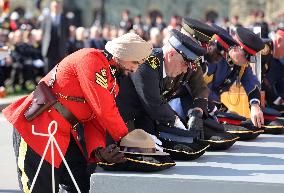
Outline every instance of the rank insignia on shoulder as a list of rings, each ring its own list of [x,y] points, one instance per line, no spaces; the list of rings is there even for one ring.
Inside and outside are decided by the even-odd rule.
[[[107,89],[108,87],[106,72],[106,69],[102,68],[104,69],[101,69],[101,73],[98,73],[98,71],[95,75],[95,79],[96,83],[103,87],[103,88]]]
[[[151,68],[155,69],[160,65],[160,61],[158,57],[154,56],[149,56],[147,59],[147,61],[151,67]]]
[[[214,77],[212,73],[211,75],[205,74],[207,75],[203,75],[205,76],[203,77],[205,82],[207,83],[205,84],[208,84],[212,82]]]
[[[198,68],[199,64],[195,63],[191,63],[191,66],[190,67],[192,71],[196,72]]]

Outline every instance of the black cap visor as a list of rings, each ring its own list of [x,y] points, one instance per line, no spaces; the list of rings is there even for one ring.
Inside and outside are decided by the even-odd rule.
[[[198,56],[183,45],[175,36],[171,36],[169,40],[168,40],[171,46],[180,54],[188,61],[192,61],[196,60],[199,56]]]

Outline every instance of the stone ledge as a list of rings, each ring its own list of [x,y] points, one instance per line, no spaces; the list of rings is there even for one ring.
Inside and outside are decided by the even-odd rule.
[[[214,152],[206,152],[204,156],[195,161],[189,162],[177,162],[177,165],[171,169],[156,173],[113,172],[106,172],[100,169],[91,176],[91,192],[106,193],[165,193],[179,192],[202,193],[208,192],[213,193],[235,193],[239,192],[262,193],[278,193],[283,192],[284,186],[284,135],[264,135],[259,136],[255,141],[242,142],[238,142],[230,149],[226,151]]]

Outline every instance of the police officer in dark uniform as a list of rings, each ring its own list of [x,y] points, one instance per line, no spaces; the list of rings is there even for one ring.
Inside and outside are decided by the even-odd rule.
[[[215,63],[219,61],[222,57],[219,53],[217,49],[211,49],[212,47],[216,47],[216,42],[210,41],[213,35],[217,33],[216,29],[204,23],[197,20],[190,18],[186,18],[188,19],[183,19],[181,32],[188,36],[200,45],[207,50],[206,54],[201,58],[200,63],[203,71],[205,72],[208,70],[207,65],[208,62]],[[209,117],[205,117],[204,124],[204,136],[205,140],[209,142],[212,150],[222,149],[226,149],[232,146],[238,138],[238,137],[227,132],[226,132],[224,127],[215,120],[212,120],[212,115],[209,115]],[[190,106],[186,105],[189,103],[190,105],[190,92],[187,97],[180,97],[180,105],[176,99],[175,101],[176,103],[175,105],[172,100],[170,104],[176,112],[187,112]],[[180,110],[180,106],[183,108]]]
[[[227,90],[236,82],[240,85],[241,82],[248,95],[251,108],[252,122],[260,128],[263,123],[263,114],[260,108],[260,86],[258,81],[251,68],[248,64],[248,62],[252,56],[256,54],[256,52],[262,49],[264,45],[260,38],[253,33],[246,29],[241,27],[236,30],[236,41],[231,37],[227,31],[217,26],[213,26],[216,30],[216,34],[212,36],[208,44],[208,49],[215,50],[209,57],[210,58],[219,57],[220,61],[217,63],[213,63],[207,64],[204,73],[204,78],[207,83],[209,88],[211,91],[209,97],[209,104],[210,114],[213,115],[216,110],[226,111],[228,110],[220,101],[220,95]],[[229,127],[230,129],[245,130],[244,133],[250,132],[252,130],[249,138],[255,138],[261,130],[252,127],[251,123],[244,122],[244,124],[249,130],[243,127]],[[200,33],[207,35],[210,35],[206,30],[199,28]],[[233,116],[235,117],[228,117],[244,121],[247,120],[243,117]]]
[[[119,84],[123,82],[120,87],[120,92],[116,99],[119,110],[122,116],[127,123],[134,121],[134,127],[145,129],[148,133],[158,135],[158,127],[176,128],[179,130],[189,130],[201,126],[201,120],[193,121],[187,126],[182,117],[178,116],[178,113],[174,111],[168,103],[173,98],[181,96],[183,92],[191,91],[193,98],[191,110],[187,115],[189,117],[197,117],[201,118],[203,114],[207,114],[207,103],[208,89],[203,79],[203,75],[201,67],[196,62],[201,56],[205,54],[205,50],[187,36],[176,30],[171,30],[172,35],[168,41],[168,43],[161,48],[153,49],[152,53],[148,58],[145,63],[140,66],[136,73],[132,73],[129,78],[126,76],[118,80]],[[184,89],[180,90],[178,89],[184,84]]]
[[[263,116],[260,107],[260,84],[253,72],[251,67],[248,63],[252,55],[253,57],[258,51],[263,50],[264,44],[260,38],[255,34],[247,29],[240,27],[236,29],[235,43],[227,32],[221,28],[217,27],[220,32],[216,37],[217,40],[221,47],[228,53],[227,60],[223,59],[217,64],[209,64],[208,69],[214,72],[211,72],[215,78],[210,82],[208,82],[208,87],[211,88],[210,99],[214,101],[220,102],[220,94],[228,90],[235,81],[239,87],[241,83],[245,90],[248,96],[250,107],[251,105],[251,119],[255,126],[260,127],[263,123]],[[210,72],[205,75],[210,76]]]
[[[265,48],[262,52],[263,60],[262,72],[263,76],[263,87],[265,91],[267,105],[280,111],[284,111],[284,106],[283,102],[284,96],[284,80],[283,76],[284,70],[284,28],[278,28],[276,32],[273,40],[268,40]]]

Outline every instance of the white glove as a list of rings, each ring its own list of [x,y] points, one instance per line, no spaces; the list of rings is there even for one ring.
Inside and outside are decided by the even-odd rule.
[[[188,129],[184,126],[184,125],[179,118],[180,117],[176,117],[175,123],[174,126],[181,129],[186,130]]]
[[[150,135],[155,142],[155,146],[156,150],[163,152],[162,143],[155,135],[151,135],[150,133]]]
[[[273,104],[277,105],[281,105],[281,100],[283,99],[279,96],[273,103]]]
[[[214,106],[214,108],[209,114],[212,116],[214,116],[216,111],[218,110],[216,106]]]

